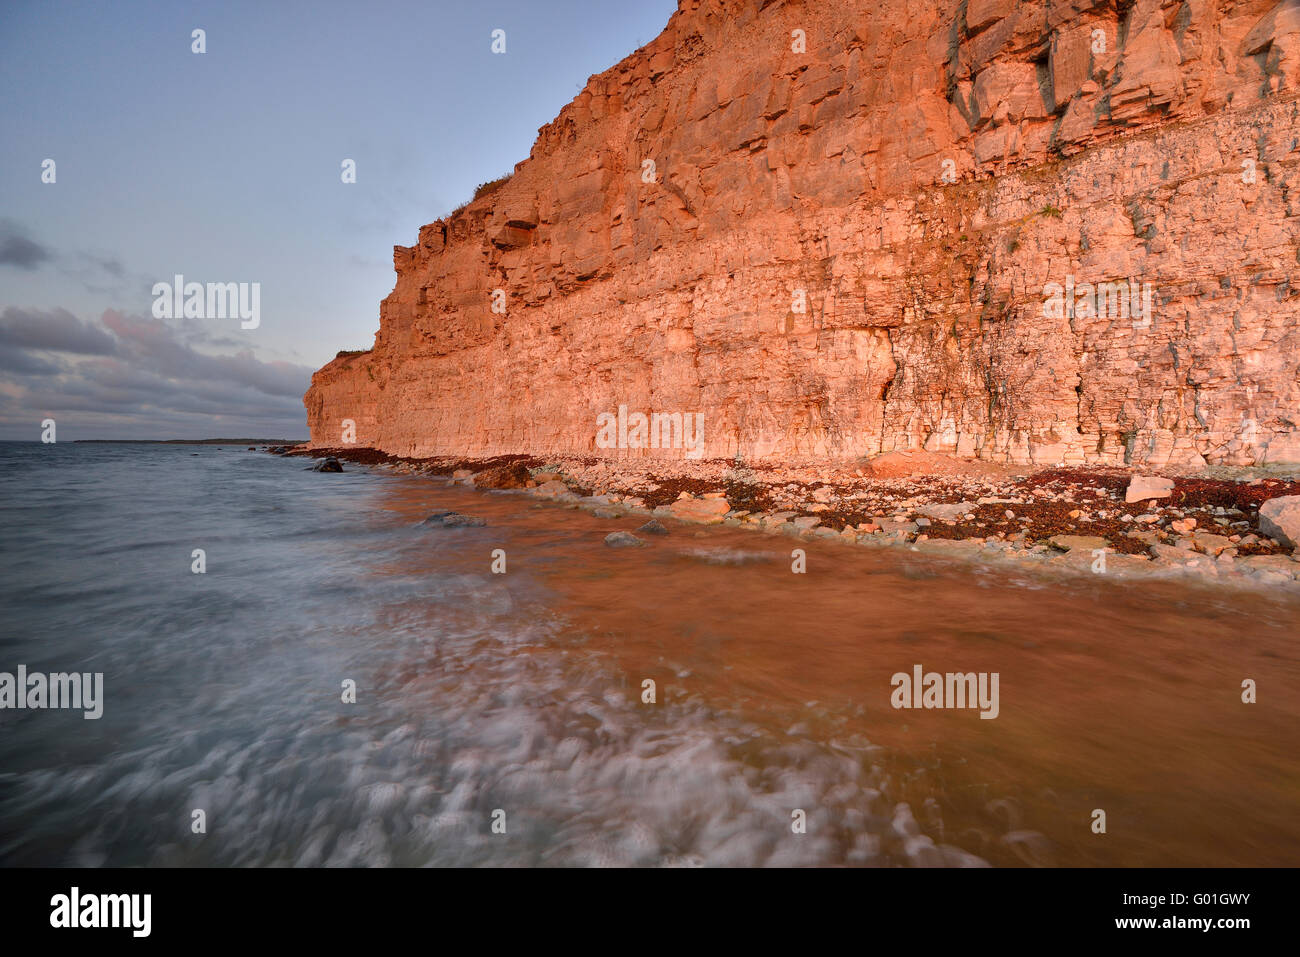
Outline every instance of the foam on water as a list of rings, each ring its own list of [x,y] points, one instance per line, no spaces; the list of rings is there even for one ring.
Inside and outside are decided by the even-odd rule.
[[[954,865],[1105,862],[1085,826],[1092,806],[1144,814],[1161,833],[1125,846],[1130,859],[1186,864],[1219,843],[1179,820],[1186,801],[1245,823],[1231,846],[1256,861],[1300,844],[1288,797],[1267,783],[1296,762],[1284,728],[1298,710],[1292,695],[1256,717],[1248,740],[1203,702],[1176,703],[1191,690],[1210,701],[1225,670],[1268,677],[1272,688],[1296,686],[1286,634],[1295,606],[1218,598],[1165,600],[1033,583],[809,541],[807,575],[790,574],[790,540],[719,528],[674,527],[643,549],[606,549],[603,536],[642,519],[601,520],[583,512],[352,467],[337,476],[303,471],[302,462],[233,449],[0,444],[0,670],[103,671],[106,709],[98,722],[67,711],[0,711],[0,863],[104,865]],[[1001,717],[892,711],[888,676],[915,663],[1002,672]],[[423,528],[419,520],[441,507],[487,518],[484,528]],[[1249,655],[1215,640],[1247,608],[1256,623]],[[509,574],[492,575],[490,553],[508,552]],[[207,574],[190,573],[192,549],[206,550]],[[341,701],[343,679],[356,681],[357,704]],[[207,834],[191,833],[193,810],[206,812]],[[807,813],[807,833],[792,833],[794,810]],[[656,703],[642,703],[644,680],[656,682]],[[492,832],[495,810],[504,810],[506,834]],[[1268,846],[1250,843],[1256,823]]]

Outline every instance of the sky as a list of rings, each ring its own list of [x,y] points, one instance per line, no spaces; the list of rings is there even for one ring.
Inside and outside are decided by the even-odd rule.
[[[676,0],[499,0],[343,3],[327,2],[114,3],[5,0],[0,5],[0,440],[40,440],[43,419],[55,419],[57,440],[232,437],[306,438],[302,397],[313,371],[343,349],[369,349],[378,326],[379,303],[393,288],[392,246],[414,244],[418,229],[468,200],[477,185],[505,174],[528,155],[537,133],[587,82],[659,34],[676,7]],[[159,316],[154,286],[178,275],[193,283],[258,283],[256,318]],[[355,162],[355,183],[343,183],[343,161]],[[492,52],[495,30],[504,31],[505,53]],[[203,53],[194,52],[194,30],[203,29]]]

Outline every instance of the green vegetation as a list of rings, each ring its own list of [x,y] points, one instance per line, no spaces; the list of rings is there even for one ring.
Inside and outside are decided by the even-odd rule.
[[[1053,205],[1048,204],[1039,211],[1039,215],[1047,217],[1058,218],[1058,219],[1062,217],[1062,211]]]

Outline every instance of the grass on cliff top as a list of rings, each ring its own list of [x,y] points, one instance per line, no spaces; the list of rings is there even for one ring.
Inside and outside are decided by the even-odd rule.
[[[472,199],[458,206],[449,214],[448,218],[453,217],[467,208],[470,203],[497,191],[512,178],[513,173],[508,173],[500,177],[480,184],[476,187]]]
[[[362,355],[369,353],[372,350],[365,349],[361,350],[341,350],[337,353],[335,358],[337,359]]]

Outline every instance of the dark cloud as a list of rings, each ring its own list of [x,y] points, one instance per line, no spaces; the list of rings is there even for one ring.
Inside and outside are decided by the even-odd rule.
[[[55,375],[66,371],[66,367],[53,360],[21,350],[0,349],[0,371],[18,375]]]
[[[30,231],[12,220],[0,219],[0,266],[6,265],[32,272],[48,261],[63,276],[77,283],[90,292],[119,296],[128,291],[150,287],[153,278],[130,271],[116,256],[78,249],[59,254],[30,236]]]
[[[42,310],[7,307],[0,315],[0,346],[86,355],[111,355],[117,347],[114,338],[101,328],[78,319],[68,311],[62,309]]]
[[[113,437],[121,436],[192,437],[229,431],[270,432],[289,437],[307,434],[302,399],[313,370],[307,366],[258,359],[244,339],[240,351],[230,354],[211,354],[212,342],[231,341],[223,332],[210,335],[194,327],[192,320],[179,324],[108,310],[98,324],[84,323],[65,310],[21,310],[10,307],[0,316],[0,387],[8,401],[0,403],[0,430],[21,435],[41,416],[52,415],[88,436]],[[65,362],[48,353],[78,356]]]
[[[0,266],[12,266],[27,270],[34,270],[43,263],[54,259],[53,255],[48,249],[29,237],[17,224],[4,219],[0,224]]]

